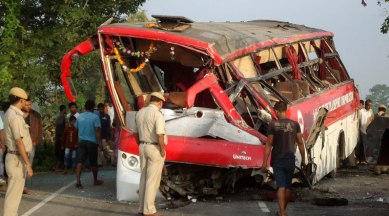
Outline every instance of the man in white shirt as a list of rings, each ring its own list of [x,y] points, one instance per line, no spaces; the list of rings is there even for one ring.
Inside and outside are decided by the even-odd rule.
[[[374,118],[374,114],[371,108],[372,106],[372,101],[369,99],[365,101],[365,107],[359,110],[359,114],[360,134],[361,136],[356,151],[357,160],[362,164],[367,164],[366,159],[366,149],[367,141],[366,143],[367,137],[367,128]]]
[[[111,102],[106,101],[105,104],[105,106],[108,106],[108,113],[107,113],[110,117],[111,125],[111,127],[114,119],[115,113],[113,105]]]

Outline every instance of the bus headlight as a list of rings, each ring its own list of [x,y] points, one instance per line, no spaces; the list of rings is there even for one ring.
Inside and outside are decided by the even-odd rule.
[[[130,156],[128,159],[128,164],[130,168],[132,168],[137,167],[137,166],[139,162],[137,158],[133,156]]]

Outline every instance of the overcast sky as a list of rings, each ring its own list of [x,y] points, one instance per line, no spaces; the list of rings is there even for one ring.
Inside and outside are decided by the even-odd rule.
[[[378,6],[375,0],[367,0],[368,6],[364,8],[361,4],[361,0],[346,1],[332,0],[261,0],[147,0],[143,7],[149,17],[153,14],[158,15],[171,15],[184,16],[198,22],[218,21],[222,22],[227,21],[246,21],[258,19],[268,19],[286,21],[293,23],[300,24],[333,32],[335,35],[335,45],[350,75],[355,81],[360,89],[362,99],[367,95],[370,88],[376,84],[384,84],[389,85],[389,34],[384,35],[380,33],[380,27],[386,15],[384,9]]]

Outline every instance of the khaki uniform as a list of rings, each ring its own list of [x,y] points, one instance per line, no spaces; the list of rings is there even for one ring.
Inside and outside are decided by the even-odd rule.
[[[17,108],[11,105],[5,114],[4,119],[4,127],[5,141],[7,148],[8,153],[6,157],[6,169],[8,176],[8,186],[7,191],[5,196],[4,207],[4,216],[13,216],[18,215],[18,208],[21,200],[26,178],[26,168],[23,159],[19,156],[18,151],[16,144],[16,140],[22,138],[26,151],[29,155],[32,149],[32,143],[29,131],[29,126],[25,122],[23,116],[23,112]]]
[[[165,157],[162,157],[160,153],[160,147],[158,143],[158,134],[165,134],[165,139],[164,143],[167,144],[166,139],[167,139],[165,129],[165,121],[162,114],[155,105],[151,104],[150,105],[140,110],[136,116],[136,127],[134,130],[139,133],[140,146],[139,147],[141,173],[139,193],[139,212],[143,212],[143,214],[152,214],[156,212],[155,201],[156,194],[160,184]]]

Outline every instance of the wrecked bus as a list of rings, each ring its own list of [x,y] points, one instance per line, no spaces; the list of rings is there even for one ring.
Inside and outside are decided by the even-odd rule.
[[[335,171],[341,161],[352,153],[357,142],[358,132],[357,106],[359,102],[359,95],[335,48],[331,32],[285,22],[265,20],[257,20],[245,22],[205,23],[194,22],[184,17],[166,16],[153,16],[158,21],[149,23],[112,23],[108,21],[99,27],[95,36],[81,43],[63,57],[61,78],[66,95],[71,102],[77,99],[71,76],[70,66],[74,58],[96,50],[100,53],[106,85],[117,116],[122,124],[118,154],[117,173],[117,200],[136,200],[140,171],[138,148],[132,130],[136,111],[147,105],[149,96],[153,92],[162,92],[167,100],[162,111],[164,115],[168,137],[166,164],[160,190],[165,197],[184,196],[191,194],[205,195],[234,190],[235,186],[240,179],[253,178],[260,184],[266,178],[259,170],[262,163],[268,123],[277,118],[273,106],[279,100],[285,101],[288,105],[287,116],[300,124],[308,156],[306,175],[313,184],[328,174]],[[296,165],[302,160],[297,158]]]

